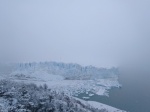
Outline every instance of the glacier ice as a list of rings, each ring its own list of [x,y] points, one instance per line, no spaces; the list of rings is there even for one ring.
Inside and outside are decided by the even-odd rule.
[[[9,65],[6,72],[1,73],[3,77],[1,78],[5,78],[26,83],[34,83],[38,85],[47,84],[49,88],[53,89],[58,92],[63,92],[68,95],[75,95],[75,96],[81,93],[87,92],[88,94],[88,91],[92,92],[93,94],[104,95],[108,96],[108,90],[112,88],[113,87],[119,87],[121,86],[118,81],[118,69],[116,68],[109,68],[111,69],[92,67],[94,66],[84,66],[84,67],[78,64],[71,64],[73,63],[68,64],[55,62],[42,62],[38,63],[14,63]]]

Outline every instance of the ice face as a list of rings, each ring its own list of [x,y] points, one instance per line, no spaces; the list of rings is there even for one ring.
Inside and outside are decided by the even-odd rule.
[[[117,68],[105,69],[107,68],[97,68],[92,66],[88,66],[84,67],[77,64],[68,64],[52,62],[45,62],[41,63],[25,63],[15,64],[11,65],[11,69],[9,74],[7,78],[9,78],[12,80],[19,81],[23,81],[26,83],[35,83],[38,85],[40,85],[46,83],[49,87],[49,88],[53,89],[58,92],[64,92],[65,94],[72,95],[78,95],[78,94],[90,91],[94,93],[95,94],[108,96],[108,90],[112,88],[110,87],[119,87],[120,85],[118,81],[118,72]]]
[[[119,73],[118,72],[117,68],[105,69],[107,68],[98,68],[91,66],[86,66],[84,67],[77,64],[67,64],[63,63],[49,62],[45,62],[41,63],[26,63],[16,64],[14,69],[18,71],[24,72],[28,71],[27,72],[31,73],[37,71],[45,71],[50,74],[56,75],[60,75],[65,77],[66,78],[75,80],[76,79],[80,79],[84,80],[89,79],[97,79],[98,77],[100,78],[104,78],[117,77],[115,76]]]

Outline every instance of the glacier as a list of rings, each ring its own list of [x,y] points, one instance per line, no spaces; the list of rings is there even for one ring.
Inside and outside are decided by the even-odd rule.
[[[1,79],[6,79],[27,83],[34,83],[38,85],[40,85],[47,84],[49,88],[50,88],[58,92],[63,92],[68,95],[73,96],[78,96],[80,93],[91,92],[94,94],[101,95],[109,96],[109,90],[113,87],[121,87],[121,83],[120,85],[118,81],[118,76],[119,74],[118,69],[113,67],[113,68],[108,69],[104,68],[99,68],[92,66],[82,66],[78,64],[69,63],[69,64],[54,62],[41,62],[37,63],[33,62],[34,63],[13,63],[8,65],[10,66],[5,67],[7,72],[2,72],[1,70]],[[89,94],[89,97],[93,96]]]

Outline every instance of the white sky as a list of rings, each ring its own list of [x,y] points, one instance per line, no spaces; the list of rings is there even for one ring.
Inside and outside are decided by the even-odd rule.
[[[150,0],[27,0],[23,1],[17,0],[0,0],[0,45],[1,59],[10,60],[21,62],[38,61],[56,61],[78,63],[82,65],[90,65],[106,67],[117,66],[121,63],[133,60],[149,60],[150,54]]]

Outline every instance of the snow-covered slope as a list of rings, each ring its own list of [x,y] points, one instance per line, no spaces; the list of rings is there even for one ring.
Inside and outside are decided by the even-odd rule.
[[[84,67],[77,64],[68,64],[52,62],[44,62],[42,63],[21,63],[13,64],[9,65],[8,69],[6,71],[8,72],[1,72],[1,79],[8,79],[19,82],[30,83],[34,83],[38,85],[40,85],[47,84],[49,88],[57,92],[62,93],[62,92],[67,95],[72,96],[76,96],[81,93],[85,93],[89,94],[89,98],[95,94],[100,95],[104,95],[108,96],[109,94],[109,90],[113,87],[119,87],[121,86],[118,81],[118,72],[117,68],[105,69],[107,68],[97,68],[92,66],[88,66]]]
[[[49,89],[45,85],[39,87],[34,84],[30,84],[18,83],[11,81],[6,80],[2,80],[1,82],[0,80],[0,112],[105,112],[103,108],[99,109],[95,108],[94,107],[83,103],[78,100],[77,100],[62,93],[56,93],[56,92]]]
[[[115,108],[111,106],[106,105],[98,102],[92,101],[85,101],[81,99],[77,98],[74,98],[80,101],[81,102],[86,105],[90,105],[95,108],[99,109],[103,109],[108,111],[109,112],[126,112],[126,111]]]
[[[29,82],[33,82],[39,85],[46,83],[48,86],[56,91],[60,92],[64,92],[65,94],[72,95],[77,95],[84,92],[88,92],[89,91],[99,95],[107,95],[108,97],[108,90],[112,88],[110,87],[120,87],[120,85],[118,81],[118,72],[117,68],[105,69],[107,68],[97,68],[92,66],[88,66],[84,67],[77,64],[68,64],[52,62],[44,62],[42,63],[27,63],[13,64],[10,66],[8,71],[10,71],[7,75],[3,75],[7,78],[11,79],[11,80]]]

